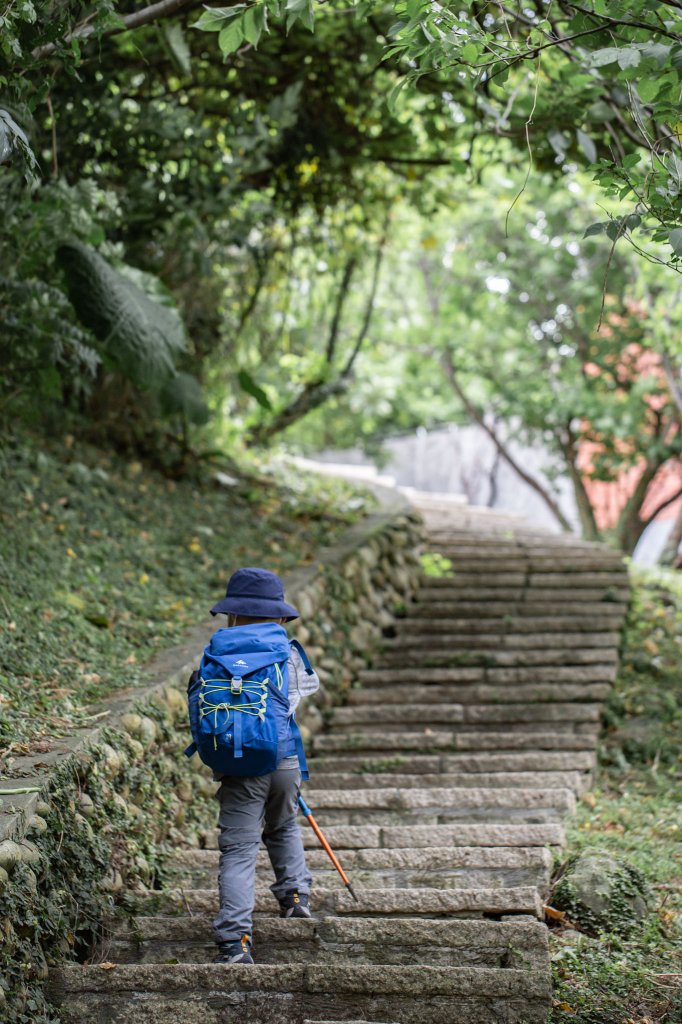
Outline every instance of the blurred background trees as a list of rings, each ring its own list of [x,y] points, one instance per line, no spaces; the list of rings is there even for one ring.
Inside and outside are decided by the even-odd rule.
[[[223,7],[171,0],[161,3],[8,0],[0,6],[0,319],[0,414],[5,432],[23,420],[51,431],[69,430],[150,458],[173,473],[189,472],[209,453],[283,443],[299,451],[356,446],[375,454],[386,437],[421,426],[474,422],[562,528],[568,524],[553,478],[568,480],[584,536],[609,535],[631,552],[649,521],[677,506],[682,405],[679,268],[682,173],[678,117],[682,55],[682,3],[641,1],[430,5],[423,0],[354,4],[269,0]],[[552,467],[540,475],[518,460],[519,443],[545,452]],[[604,517],[602,496],[609,487],[620,495],[615,513]]]

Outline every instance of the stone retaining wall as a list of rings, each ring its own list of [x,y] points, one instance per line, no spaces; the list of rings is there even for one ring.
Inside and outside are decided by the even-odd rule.
[[[58,1019],[41,991],[49,961],[85,958],[99,932],[102,916],[122,888],[144,890],[158,886],[166,875],[163,851],[212,824],[215,785],[196,757],[188,762],[180,755],[188,739],[185,682],[216,624],[212,621],[194,629],[182,646],[164,653],[150,664],[148,688],[122,692],[93,709],[98,725],[54,742],[50,750],[30,757],[16,757],[0,783],[0,1018],[12,1024],[29,1021],[37,1024]],[[305,645],[321,677],[322,689],[301,709],[302,732],[308,737],[321,729],[326,711],[343,702],[352,678],[417,588],[422,527],[418,516],[391,494],[391,508],[380,491],[383,508],[347,531],[339,545],[323,550],[315,564],[299,570],[285,581],[288,599],[300,608],[302,617],[294,632]]]

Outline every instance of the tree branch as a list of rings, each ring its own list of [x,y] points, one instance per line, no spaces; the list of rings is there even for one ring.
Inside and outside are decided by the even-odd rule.
[[[147,7],[124,16],[120,19],[120,23],[107,29],[102,33],[102,37],[121,33],[179,13],[190,8],[202,6],[201,0],[159,0]],[[43,59],[53,53],[61,46],[68,46],[72,40],[84,41],[96,32],[96,27],[91,24],[81,23],[59,43],[50,43],[32,50],[32,57],[36,60]]]
[[[374,307],[387,235],[387,222],[376,250],[370,292],[366,304],[364,317],[352,351],[341,373],[341,379],[347,379],[351,373],[356,359],[369,329]]]
[[[538,480],[522,468],[493,428],[488,425],[483,415],[471,401],[458,380],[455,368],[449,353],[443,353],[440,360],[447,379],[451,386],[462,402],[469,416],[482,428],[492,441],[500,455],[526,484],[539,495],[561,526],[564,531],[571,531],[571,525],[563,514],[557,503]]]
[[[669,355],[664,348],[660,354],[668,386],[675,404],[682,414],[682,386],[679,379],[676,375]]]
[[[655,36],[656,34],[665,36],[675,41],[679,42],[682,37],[678,34],[672,33],[661,27],[642,22],[620,19],[608,15],[597,13],[572,2],[570,6],[575,10],[589,17],[617,26],[637,28],[645,30],[651,33]]]
[[[325,355],[327,364],[331,367],[335,352],[343,309],[357,261],[355,255],[351,255],[347,260],[337,294]]]
[[[343,368],[335,378],[330,380],[320,377],[307,382],[300,393],[282,409],[277,413],[271,422],[257,427],[253,432],[251,444],[263,444],[323,404],[331,397],[344,393],[350,384],[353,366],[368,331],[374,306],[384,248],[386,240],[385,230],[377,247],[370,290],[362,323],[351,352]],[[327,346],[328,365],[333,357],[342,309],[355,263],[355,257],[351,257],[345,267],[343,280],[337,299],[332,328]]]

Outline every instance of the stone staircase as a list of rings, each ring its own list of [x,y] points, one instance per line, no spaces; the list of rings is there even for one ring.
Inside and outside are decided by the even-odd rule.
[[[420,595],[371,667],[361,673],[345,707],[335,710],[329,731],[315,738],[306,797],[352,880],[360,901],[354,904],[307,826],[303,833],[315,879],[312,920],[279,920],[269,886],[271,874],[265,853],[260,854],[254,935],[256,967],[212,966],[211,919],[217,907],[217,848],[177,850],[175,862],[184,882],[174,891],[136,896],[137,916],[117,925],[99,953],[101,962],[52,970],[52,991],[68,1021],[139,1024],[366,1024],[545,1024],[551,1003],[547,931],[541,919],[554,856],[563,843],[562,822],[590,781],[602,703],[616,674],[619,633],[629,590],[621,558],[604,548],[532,530],[515,517],[432,499],[421,502],[432,549],[452,560],[454,575],[424,579]]]

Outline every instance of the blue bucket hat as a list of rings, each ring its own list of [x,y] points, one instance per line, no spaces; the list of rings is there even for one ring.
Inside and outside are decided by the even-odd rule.
[[[284,618],[288,621],[299,617],[299,611],[284,601],[284,590],[282,582],[278,575],[268,570],[260,568],[240,568],[230,578],[227,585],[226,596],[211,609],[211,615],[232,614],[269,619],[274,618]]]

